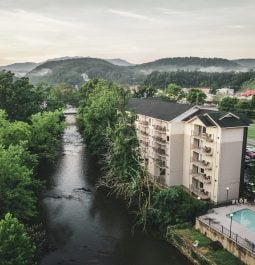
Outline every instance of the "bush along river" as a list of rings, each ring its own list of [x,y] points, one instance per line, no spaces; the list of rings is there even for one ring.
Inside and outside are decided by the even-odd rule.
[[[169,265],[190,265],[191,263],[174,248],[170,244],[153,237],[147,234],[136,231],[132,233],[133,220],[128,211],[122,203],[112,198],[107,197],[105,193],[101,191],[97,191],[93,185],[98,174],[96,163],[90,159],[85,147],[75,125],[75,115],[67,115],[68,126],[65,131],[63,138],[63,156],[56,162],[55,171],[48,175],[49,181],[49,185],[47,191],[43,194],[41,202],[41,210],[48,240],[51,250],[45,253],[39,265],[88,265]]]

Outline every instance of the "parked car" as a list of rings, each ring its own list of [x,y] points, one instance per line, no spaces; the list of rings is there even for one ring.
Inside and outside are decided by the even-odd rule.
[[[255,153],[250,151],[246,151],[246,155],[250,157],[252,159],[254,159],[255,157]]]
[[[245,156],[245,161],[249,161],[251,159],[250,156],[246,155]]]

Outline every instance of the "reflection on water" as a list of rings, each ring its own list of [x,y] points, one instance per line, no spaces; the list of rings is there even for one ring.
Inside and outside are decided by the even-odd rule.
[[[138,232],[133,235],[131,233],[131,224],[130,217],[121,203],[105,196],[105,194],[96,191],[91,180],[96,174],[96,163],[90,161],[86,156],[86,151],[79,134],[75,125],[71,124],[66,130],[63,139],[63,155],[60,160],[56,163],[56,169],[50,178],[50,186],[43,196],[42,203],[42,211],[48,237],[51,245],[56,249],[50,252],[45,255],[40,264],[43,265],[55,265],[59,264],[66,265],[74,264],[87,265],[165,265],[169,264],[174,265],[186,265],[190,264],[180,253],[166,243]]]

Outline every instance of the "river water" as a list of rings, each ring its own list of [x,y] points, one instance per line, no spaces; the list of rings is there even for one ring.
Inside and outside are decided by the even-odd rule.
[[[56,163],[54,172],[48,176],[50,181],[48,189],[43,195],[42,203],[42,213],[49,242],[55,249],[45,254],[39,265],[156,265],[191,265],[177,250],[167,243],[160,240],[139,232],[132,233],[132,221],[130,216],[124,206],[119,202],[106,196],[104,193],[95,190],[94,186],[95,178],[98,173],[95,163],[89,159],[74,122],[74,116],[69,115],[68,120],[69,124],[63,136],[63,156]],[[78,190],[84,187],[91,190]]]

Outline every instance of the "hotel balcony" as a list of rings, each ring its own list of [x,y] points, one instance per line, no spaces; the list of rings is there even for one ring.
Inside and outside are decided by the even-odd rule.
[[[146,131],[140,130],[140,134],[143,136],[149,136],[149,135]]]
[[[212,169],[212,163],[208,161],[204,160],[200,160],[194,157],[192,159],[192,163],[200,167],[205,169],[210,170]]]
[[[213,136],[207,133],[202,133],[202,139],[206,140],[208,142],[213,142],[214,141]]]
[[[202,148],[203,153],[207,156],[212,156],[213,154],[213,149],[210,147],[205,146],[205,147]]]
[[[158,154],[160,156],[166,156],[167,154],[166,155],[166,150],[165,149],[157,148],[153,147],[154,152]]]
[[[200,173],[196,171],[192,170],[191,169],[191,174],[193,178],[205,184],[211,184],[211,176],[208,176],[204,173]]]
[[[146,141],[141,140],[139,141],[141,146],[146,147],[150,146],[148,145],[150,144]]]
[[[140,154],[143,155],[147,155],[148,151],[148,149],[146,148],[141,146],[140,148],[139,146]]]
[[[166,140],[160,137],[154,136],[153,138],[155,142],[161,145],[166,145],[167,141],[166,143]]]
[[[206,191],[205,189],[201,188],[200,189],[196,187],[196,186],[192,184],[190,188],[190,191],[198,196],[202,199],[207,200],[205,199],[210,199],[210,192]]]
[[[208,142],[214,142],[213,135],[207,133],[203,133],[196,131],[192,131],[192,136],[199,139],[202,139]]]
[[[158,125],[154,125],[154,129],[157,131],[162,132],[166,132],[166,127],[163,127]]]
[[[139,121],[140,126],[147,127],[149,126],[149,122],[147,121]]]
[[[154,160],[156,161],[156,165],[161,168],[167,168],[166,164],[164,163],[166,163],[165,160],[159,159]]]

